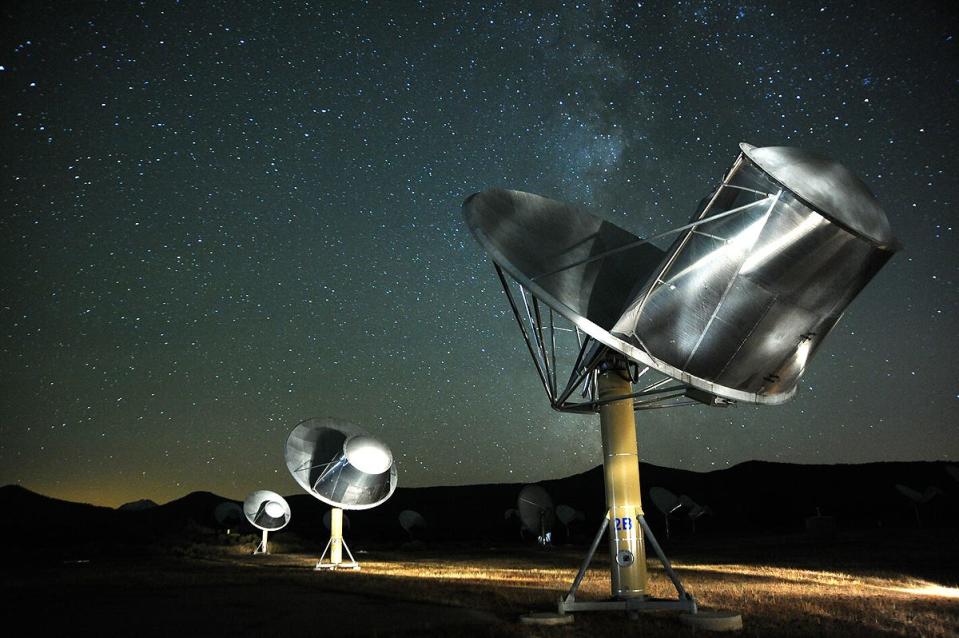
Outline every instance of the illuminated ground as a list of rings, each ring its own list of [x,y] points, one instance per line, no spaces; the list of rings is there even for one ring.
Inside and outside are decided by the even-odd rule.
[[[574,575],[582,554],[579,548],[546,552],[525,548],[387,550],[358,554],[362,571],[313,572],[316,554],[299,553],[277,541],[272,556],[249,557],[242,546],[221,547],[192,546],[178,556],[118,559],[20,568],[3,573],[3,597],[33,621],[33,635],[92,633],[124,635],[331,635],[334,624],[346,635],[564,636],[642,634],[646,636],[693,635],[668,614],[630,620],[620,615],[578,614],[573,626],[530,628],[515,622],[522,612],[551,609]],[[914,547],[912,559],[901,546],[897,554],[871,561],[859,545],[791,548],[770,541],[705,552],[717,561],[686,556],[674,564],[703,607],[733,609],[743,614],[746,635],[897,636],[956,636],[959,625],[959,601],[953,553],[932,547]],[[602,598],[608,593],[608,579],[602,563],[585,578],[579,599]],[[657,563],[652,560],[652,594],[665,597],[673,595]],[[897,573],[868,563],[914,565]],[[937,574],[936,581],[916,574]],[[757,561],[754,555],[767,555],[769,560]],[[825,565],[846,562],[841,569]]]

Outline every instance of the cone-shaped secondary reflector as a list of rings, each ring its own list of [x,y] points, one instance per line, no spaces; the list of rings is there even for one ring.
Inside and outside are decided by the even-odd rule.
[[[391,453],[386,445],[370,436],[354,436],[346,440],[344,449],[347,460],[354,466],[361,471],[368,474],[381,474],[387,471],[392,465],[393,461]]]

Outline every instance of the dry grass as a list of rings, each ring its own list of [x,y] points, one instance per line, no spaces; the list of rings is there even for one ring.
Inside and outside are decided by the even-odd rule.
[[[730,609],[743,614],[746,635],[775,636],[916,636],[948,638],[959,635],[959,589],[906,576],[741,563],[681,562],[673,563],[688,590],[696,596],[701,608]],[[552,609],[575,575],[581,556],[579,551],[538,552],[513,548],[500,551],[420,555],[389,552],[358,556],[363,570],[312,574],[317,587],[338,591],[362,592],[368,595],[483,609],[495,613],[507,623],[495,631],[504,635],[603,635],[641,628],[646,636],[693,635],[668,614],[642,617],[637,627],[622,614],[579,613],[573,628],[528,629],[511,623],[523,612]],[[601,599],[609,596],[608,574],[601,558],[598,566],[589,571],[577,595],[578,600]],[[654,597],[674,598],[676,594],[657,561],[650,561],[649,593]],[[315,556],[275,554],[267,559],[273,567],[295,570],[312,569]]]
[[[317,555],[278,538],[270,556],[249,556],[253,544],[191,545],[163,558],[76,567],[4,578],[4,598],[41,598],[46,589],[75,606],[68,629],[83,630],[85,613],[98,631],[104,631],[102,619],[144,615],[159,623],[143,636],[183,633],[183,621],[199,635],[215,625],[205,615],[209,609],[229,610],[233,634],[264,626],[263,611],[289,635],[318,635],[317,618],[331,611],[349,617],[392,608],[393,621],[355,625],[354,635],[401,636],[599,636],[641,633],[645,636],[682,636],[695,634],[668,614],[651,614],[634,621],[619,613],[578,613],[572,627],[530,627],[518,624],[518,616],[529,611],[553,609],[576,573],[583,550],[565,549],[546,552],[517,547],[494,550],[442,549],[415,552],[396,549],[356,554],[363,567],[360,571],[314,572]],[[673,562],[687,588],[703,607],[735,610],[743,615],[746,636],[915,636],[948,638],[959,635],[959,594],[954,577],[938,582],[916,576],[923,568],[904,573],[881,569],[861,556],[846,566],[835,568],[836,558],[823,556],[821,569],[805,550],[790,558],[785,548],[775,560],[754,560],[739,548],[730,561],[712,551]],[[581,586],[578,600],[603,599],[610,593],[605,557],[599,557]],[[650,595],[663,598],[676,596],[657,561],[650,561]],[[485,614],[478,621],[455,608],[480,610]],[[949,566],[936,565],[940,572],[949,573]],[[900,553],[895,558],[918,564]],[[452,608],[441,614],[439,605]],[[948,561],[949,552],[937,558]]]

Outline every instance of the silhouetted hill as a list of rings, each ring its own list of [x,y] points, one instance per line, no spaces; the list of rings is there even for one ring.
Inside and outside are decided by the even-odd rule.
[[[649,499],[649,489],[656,485],[686,495],[715,512],[697,521],[698,533],[788,533],[804,531],[804,518],[818,514],[834,517],[839,529],[917,526],[916,511],[913,503],[894,489],[898,482],[922,492],[927,486],[938,486],[944,493],[918,509],[925,527],[959,527],[959,484],[944,470],[948,464],[940,462],[890,462],[855,465],[801,465],[753,461],[716,471],[701,473],[642,464],[641,475],[646,515],[654,529],[662,530],[664,518]],[[173,534],[213,534],[217,526],[212,513],[217,505],[228,499],[209,492],[195,492],[165,504],[142,510],[124,511],[48,498],[18,486],[0,487],[0,507],[19,514],[8,519],[8,531],[23,544],[48,547],[104,541],[128,545],[145,544]],[[397,489],[391,500],[372,510],[346,512],[352,524],[348,537],[367,542],[403,542],[408,537],[397,521],[399,512],[409,508],[422,514],[428,523],[427,537],[435,540],[473,542],[505,542],[520,540],[519,522],[504,518],[504,511],[515,507],[521,483]],[[572,526],[572,540],[585,543],[605,514],[604,482],[600,466],[581,474],[541,482],[556,504],[564,503],[584,512],[586,520]],[[282,532],[322,544],[327,536],[321,520],[329,507],[305,493],[288,497],[293,514],[289,527]],[[691,534],[691,523],[680,516],[672,525],[674,538]],[[240,530],[250,534],[256,531],[245,522]],[[564,531],[558,525],[557,539],[564,542]]]
[[[157,503],[149,499],[142,499],[132,502],[126,503],[116,508],[121,511],[140,511],[157,507]]]

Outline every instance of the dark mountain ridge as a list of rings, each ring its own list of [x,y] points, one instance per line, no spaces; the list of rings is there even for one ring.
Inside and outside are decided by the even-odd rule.
[[[753,461],[705,473],[641,464],[641,475],[645,514],[655,529],[662,530],[664,518],[648,497],[651,486],[665,487],[677,495],[685,494],[714,512],[697,520],[697,534],[734,533],[787,533],[804,531],[806,518],[818,515],[832,517],[838,529],[863,529],[887,527],[953,527],[959,526],[959,485],[946,470],[946,462],[884,462],[853,465],[802,465]],[[18,485],[0,486],[0,506],[18,514],[6,528],[19,543],[39,548],[104,542],[129,546],[156,542],[162,538],[183,533],[214,534],[217,528],[212,510],[227,498],[208,492],[194,492],[160,506],[125,511],[59,500],[36,494]],[[521,483],[411,488],[398,488],[390,500],[374,510],[346,512],[351,522],[349,537],[366,541],[400,542],[409,539],[397,520],[399,512],[408,508],[420,512],[428,523],[427,538],[440,541],[483,542],[519,541],[519,523],[504,513],[515,506]],[[601,466],[580,474],[540,482],[556,503],[569,505],[585,513],[585,521],[571,525],[571,541],[586,542],[606,512]],[[288,497],[293,514],[289,527],[280,532],[319,542],[327,535],[321,520],[329,507],[305,493]],[[895,489],[899,483],[921,492],[930,485],[943,492],[928,503],[916,505]],[[692,534],[692,523],[682,515],[672,522],[673,536]],[[557,525],[558,540],[566,540],[563,526]],[[254,534],[255,530],[244,522],[241,531]]]

